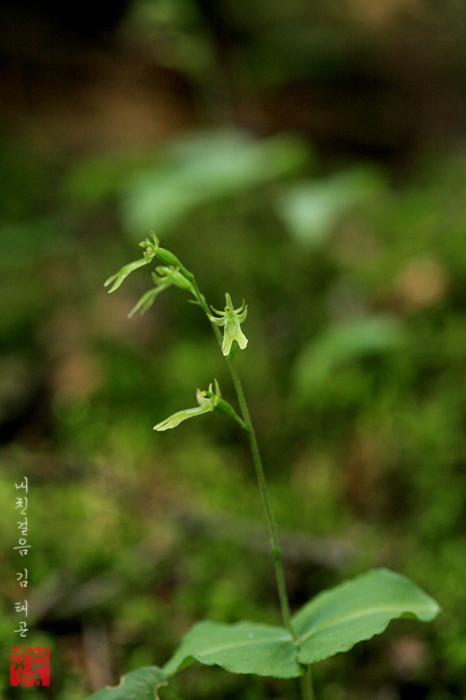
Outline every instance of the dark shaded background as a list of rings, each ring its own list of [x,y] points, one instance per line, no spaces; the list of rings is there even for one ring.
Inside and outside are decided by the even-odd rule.
[[[46,699],[79,700],[141,665],[165,663],[187,630],[198,620],[279,622],[273,571],[252,465],[242,435],[219,414],[185,423],[172,433],[153,434],[152,426],[176,410],[194,405],[195,390],[218,378],[225,398],[233,400],[227,372],[206,323],[178,290],[167,290],[144,317],[125,318],[151,281],[144,269],[132,275],[114,295],[107,295],[102,282],[138,254],[137,243],[152,231],[194,271],[210,303],[220,309],[225,291],[248,302],[248,349],[238,359],[262,449],[283,546],[291,605],[294,610],[323,588],[377,565],[407,574],[439,601],[445,612],[430,626],[407,620],[394,622],[385,634],[315,666],[316,688],[321,700],[445,700],[465,697],[466,424],[466,166],[464,142],[466,102],[466,4],[406,0],[317,2],[150,0],[113,4],[2,3],[0,57],[0,288],[3,301],[0,319],[0,529],[3,540],[0,620],[3,666],[7,670],[9,647],[17,643],[17,580],[15,482],[28,475],[30,540],[27,645],[51,647],[52,684],[33,693]],[[216,668],[192,666],[160,693],[168,699],[299,697],[294,682],[232,676]],[[1,680],[4,698],[30,697],[9,687],[6,671]]]

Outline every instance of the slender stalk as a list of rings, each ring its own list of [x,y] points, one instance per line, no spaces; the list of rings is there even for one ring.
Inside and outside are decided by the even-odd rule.
[[[301,693],[302,700],[315,700],[315,696],[313,686],[311,668],[309,665],[305,674],[300,677]]]
[[[289,603],[287,594],[282,560],[276,525],[274,519],[258,444],[240,379],[231,353],[226,358],[230,371],[245,425],[245,429],[248,433],[254,463],[269,530],[279,596],[282,616],[285,626],[296,642],[298,638],[292,624]],[[199,289],[193,274],[188,273],[196,291],[198,302],[208,316],[210,312],[204,297]],[[222,336],[217,326],[211,323],[220,346],[222,346]]]
[[[257,440],[240,380],[232,357],[228,355],[227,359],[243,417],[249,437],[253,459],[255,467],[270,534],[272,554],[274,560],[277,583],[280,602],[282,617],[286,627],[296,642],[298,638],[291,621],[291,617],[285,581],[280,547],[276,527],[270,502],[268,490]]]

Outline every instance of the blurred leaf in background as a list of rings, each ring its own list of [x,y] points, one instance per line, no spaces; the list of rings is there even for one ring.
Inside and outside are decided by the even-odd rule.
[[[294,369],[297,395],[309,399],[317,392],[321,392],[326,383],[330,381],[332,374],[341,364],[370,355],[385,352],[402,347],[403,341],[403,327],[397,319],[386,316],[373,316],[361,320],[327,328],[323,336],[315,340],[308,347],[304,347]]]
[[[313,182],[297,182],[285,190],[281,196],[278,205],[278,210],[290,232],[300,241],[309,245],[321,243],[330,235],[339,217],[354,205],[383,191],[386,187],[385,179],[380,172],[371,167],[361,165],[348,171],[339,172],[329,177]]]
[[[205,203],[238,195],[260,185],[272,182],[279,178],[293,173],[304,165],[307,159],[307,147],[303,141],[286,135],[278,135],[263,141],[252,140],[246,132],[231,129],[226,131],[197,132],[177,139],[165,147],[152,167],[139,168],[139,173],[119,159],[106,159],[84,164],[74,172],[69,187],[73,194],[95,200],[97,193],[101,196],[123,192],[121,207],[123,222],[128,235],[133,240],[138,240],[150,230],[160,237]]]

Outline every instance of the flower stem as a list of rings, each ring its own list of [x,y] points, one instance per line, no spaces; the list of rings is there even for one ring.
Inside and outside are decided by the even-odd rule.
[[[291,621],[291,617],[285,581],[280,547],[278,539],[276,526],[270,502],[268,490],[257,440],[240,380],[232,356],[226,357],[237,395],[245,425],[247,431],[249,436],[252,454],[258,480],[261,495],[265,511],[270,534],[271,545],[274,562],[282,616],[285,625],[296,642],[298,638]]]
[[[305,674],[300,677],[301,693],[302,700],[315,700],[315,696],[313,686],[311,668],[309,665]]]
[[[244,422],[242,426],[248,432],[253,460],[255,467],[269,530],[282,617],[285,626],[297,644],[299,639],[292,623],[290,610],[285,581],[284,572],[276,525],[273,515],[268,490],[257,440],[242,386],[234,361],[232,352],[225,358],[231,374]],[[310,665],[305,673],[300,679],[302,700],[315,700],[311,671]],[[183,267],[183,274],[192,282],[197,302],[210,320],[210,310],[204,296],[200,291],[195,276]],[[223,341],[222,336],[217,325],[211,321],[211,325],[221,349]]]
[[[289,603],[287,594],[282,560],[276,525],[274,519],[260,453],[253,425],[250,416],[242,385],[233,359],[233,353],[225,357],[230,371],[244,422],[244,428],[248,432],[252,455],[269,530],[272,552],[274,561],[277,584],[283,622],[295,641],[297,641],[298,637],[292,625]],[[205,298],[201,293],[194,276],[186,270],[195,290],[197,301],[210,320],[210,311]],[[216,324],[210,321],[220,347],[222,346],[222,336]]]

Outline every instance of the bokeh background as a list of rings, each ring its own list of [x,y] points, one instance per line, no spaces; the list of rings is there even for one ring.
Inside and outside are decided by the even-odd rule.
[[[145,316],[125,317],[151,283],[146,267],[135,273],[110,297],[102,282],[140,254],[137,244],[153,230],[195,274],[210,303],[222,309],[225,291],[250,305],[244,328],[250,344],[237,360],[262,449],[284,553],[288,589],[293,611],[320,590],[373,567],[386,566],[409,576],[438,600],[445,611],[431,626],[408,620],[393,622],[385,634],[314,667],[319,700],[447,700],[466,697],[466,6],[465,0],[226,0],[121,0],[115,3],[6,1],[1,3],[0,140],[0,485],[2,698],[79,700],[141,665],[165,663],[187,630],[198,620],[280,622],[268,538],[250,456],[241,430],[218,413],[185,423],[175,431],[156,435],[151,427],[174,411],[195,405],[195,390],[218,378],[226,399],[234,400],[228,373],[206,320],[179,289],[165,291]],[[299,698],[297,682],[230,675],[220,669],[192,665],[161,691],[162,700]],[[8,687],[9,646],[18,644],[16,602],[26,596],[29,604],[27,645],[51,647],[52,684],[41,691]],[[29,478],[29,556],[23,562],[17,554],[16,482]],[[27,564],[30,587],[20,590],[15,573]]]

